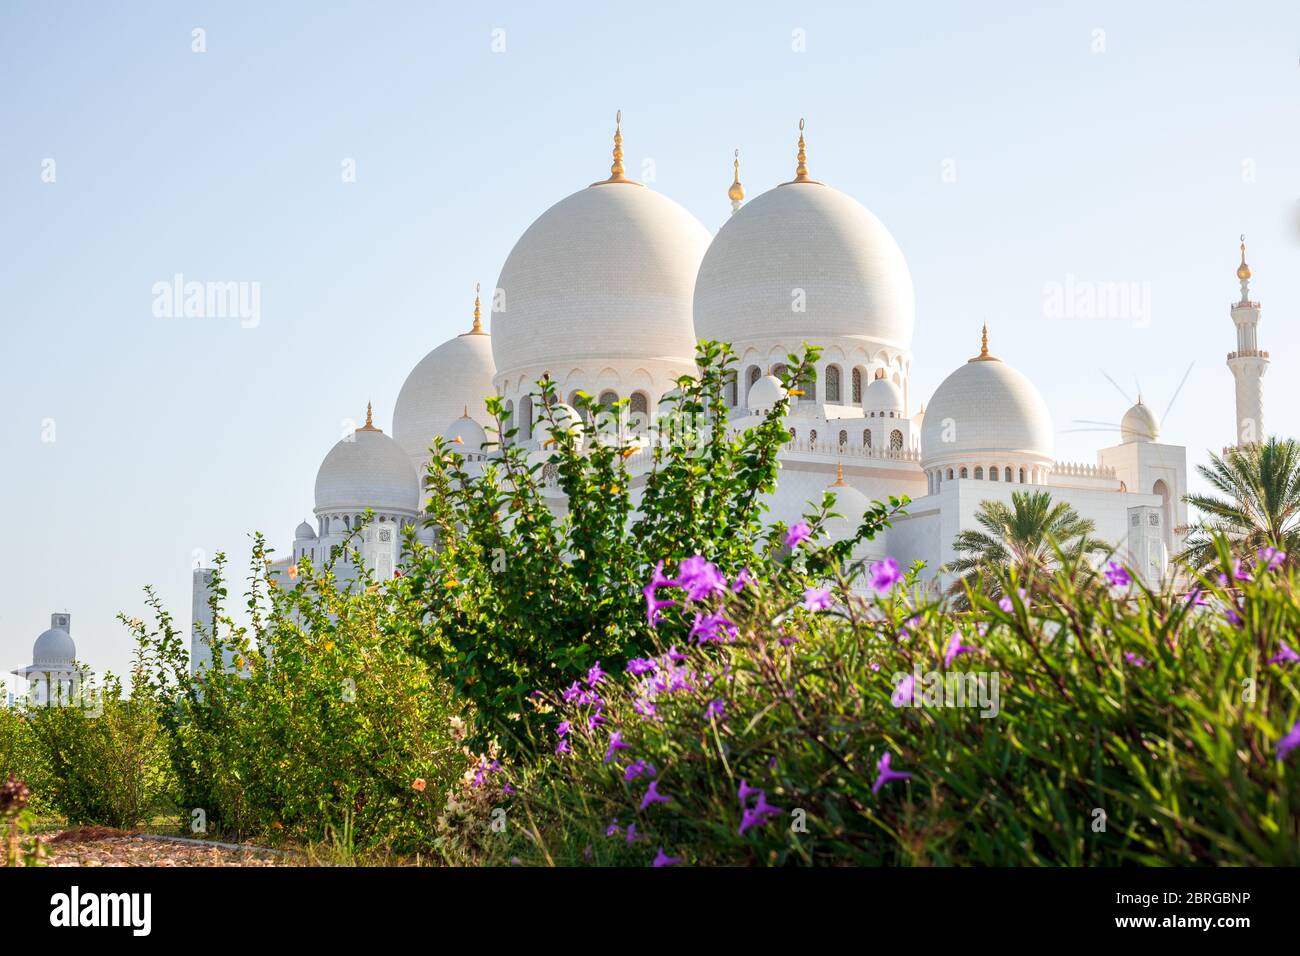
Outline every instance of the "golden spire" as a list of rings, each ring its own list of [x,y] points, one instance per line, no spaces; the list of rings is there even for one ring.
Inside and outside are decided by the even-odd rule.
[[[981,340],[980,354],[969,360],[970,362],[983,361],[1001,361],[989,353],[988,346],[988,337],[987,322],[982,325]]]
[[[1239,280],[1246,281],[1252,277],[1251,271],[1246,261],[1245,237],[1243,233],[1240,238],[1241,240],[1241,261],[1236,273]]]
[[[828,487],[847,487],[847,484],[844,479],[842,463],[837,462],[836,480]]]
[[[739,178],[739,150],[735,150],[735,158],[733,163],[734,171],[734,175],[733,182],[728,191],[728,197],[734,203],[739,203],[744,200],[745,196],[744,189]]]
[[[598,185],[616,183],[621,183],[637,185],[642,185],[625,177],[623,142],[621,131],[621,109],[616,114],[616,128],[614,136],[613,159],[610,178],[591,184]]]
[[[798,142],[797,165],[795,178],[784,185],[799,183],[817,183],[808,176],[806,146],[804,135],[805,121],[802,117],[799,122],[800,135]]]
[[[383,431],[373,425],[372,406],[368,401],[367,406],[366,420],[364,425],[355,431],[363,431],[376,432]]]
[[[482,326],[481,319],[480,284],[476,282],[476,292],[474,304],[473,323],[470,334],[486,334]]]

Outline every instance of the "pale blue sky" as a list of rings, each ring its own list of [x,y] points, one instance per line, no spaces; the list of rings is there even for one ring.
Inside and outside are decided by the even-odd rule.
[[[1189,365],[1192,376],[1165,423],[1165,440],[1188,445],[1192,463],[1233,439],[1230,318],[1238,232],[1248,233],[1263,347],[1274,356],[1264,388],[1268,431],[1300,433],[1300,207],[1300,4],[1272,3],[563,4],[287,3],[4,3],[0,21],[0,285],[6,358],[0,389],[0,485],[9,516],[0,563],[0,666],[22,666],[52,609],[70,610],[81,656],[98,669],[125,667],[131,650],[113,614],[141,612],[140,587],[149,581],[187,624],[192,552],[226,549],[241,567],[254,528],[285,550],[294,525],[311,513],[314,472],[341,429],[371,398],[385,430],[405,374],[431,347],[466,328],[476,279],[491,287],[514,240],[550,204],[607,173],[613,111],[622,107],[630,173],[654,159],[657,187],[715,229],[727,215],[731,152],[738,145],[750,196],[791,177],[797,118],[807,116],[811,172],[871,207],[895,234],[911,265],[918,301],[912,400],[922,399],[977,347],[980,321],[989,320],[993,350],[1036,381],[1055,417],[1059,458],[1089,461],[1111,435],[1070,431],[1078,418],[1117,421],[1127,404],[1103,372],[1162,412]],[[234,320],[154,319],[151,286],[179,272],[193,279],[261,282],[261,325],[249,330]],[[1045,316],[1044,287],[1067,279],[1150,284],[1150,323]],[[190,52],[193,28],[206,29],[207,53]],[[357,183],[340,182],[345,158],[356,159]],[[56,182],[41,182],[43,160],[56,161]],[[806,30],[806,52],[792,51],[793,30]],[[495,28],[505,30],[505,52],[491,51]]]

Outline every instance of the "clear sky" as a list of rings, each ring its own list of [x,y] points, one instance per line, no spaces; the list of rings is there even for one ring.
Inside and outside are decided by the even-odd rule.
[[[1187,369],[1192,373],[1164,423],[1164,440],[1187,445],[1192,465],[1233,439],[1232,323],[1238,233],[1246,232],[1262,316],[1260,342],[1274,357],[1264,388],[1268,431],[1300,434],[1300,3],[1275,2],[479,4],[357,2],[6,3],[0,10],[0,342],[0,482],[7,518],[0,558],[0,667],[24,666],[51,610],[70,610],[80,656],[97,669],[124,669],[132,649],[113,615],[142,612],[141,587],[151,582],[186,625],[194,553],[225,549],[242,568],[254,528],[282,550],[312,507],[314,472],[347,420],[360,418],[369,399],[386,431],[404,375],[433,346],[468,327],[475,280],[490,288],[515,239],[549,205],[607,173],[614,111],[622,108],[630,174],[654,165],[654,185],[714,229],[727,217],[732,149],[739,148],[750,197],[792,176],[798,117],[807,117],[811,173],[866,203],[894,233],[911,265],[918,306],[911,399],[923,399],[977,347],[980,322],[989,321],[992,349],[1036,381],[1054,415],[1059,459],[1090,461],[1114,433],[1079,431],[1078,420],[1118,421],[1128,403],[1106,376],[1162,413]],[[152,286],[179,273],[191,279],[261,283],[260,321],[155,318]],[[1069,282],[1132,283],[1150,310],[1130,317],[1050,314],[1048,289]],[[193,29],[205,30],[206,53],[193,52]],[[344,161],[355,161],[356,182],[343,183]]]

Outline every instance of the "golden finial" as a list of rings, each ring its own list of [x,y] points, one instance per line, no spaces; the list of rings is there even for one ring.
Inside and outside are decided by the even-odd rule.
[[[836,480],[829,487],[847,487],[847,484],[844,479],[843,468],[842,463],[837,462]]]
[[[355,430],[360,431],[378,432],[382,430],[373,425],[372,405],[368,401],[365,425]]]
[[[988,346],[988,337],[987,322],[982,325],[981,340],[981,345],[980,354],[969,360],[972,362],[979,361],[1001,361],[989,353]]]
[[[817,183],[808,176],[806,146],[804,135],[805,121],[802,117],[799,122],[800,133],[798,142],[797,165],[795,178],[784,185],[799,183]]]
[[[728,191],[728,197],[733,203],[737,204],[744,200],[745,196],[744,189],[739,178],[739,150],[736,148],[734,163],[733,161],[734,175],[733,182]]]
[[[621,131],[621,109],[616,114],[616,128],[614,136],[613,161],[611,167],[611,174],[609,178],[592,184],[597,185],[616,183],[623,183],[638,185],[642,185],[625,177],[623,142]]]
[[[476,282],[476,292],[474,304],[473,323],[471,330],[471,334],[485,334],[482,326],[481,317],[480,284]]]
[[[1236,273],[1239,280],[1245,281],[1250,279],[1252,274],[1246,260],[1245,236],[1243,233],[1240,237],[1241,244],[1240,248],[1241,254],[1241,261]]]

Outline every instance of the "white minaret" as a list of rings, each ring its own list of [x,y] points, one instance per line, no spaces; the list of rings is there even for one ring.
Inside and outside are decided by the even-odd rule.
[[[1251,271],[1245,259],[1244,234],[1241,238],[1241,262],[1237,271],[1241,292],[1240,301],[1231,306],[1231,315],[1237,331],[1237,349],[1227,355],[1227,364],[1235,379],[1235,397],[1237,426],[1236,441],[1239,446],[1264,440],[1262,417],[1262,380],[1269,363],[1269,352],[1258,349],[1257,328],[1260,316],[1260,304],[1250,300],[1249,291]]]

